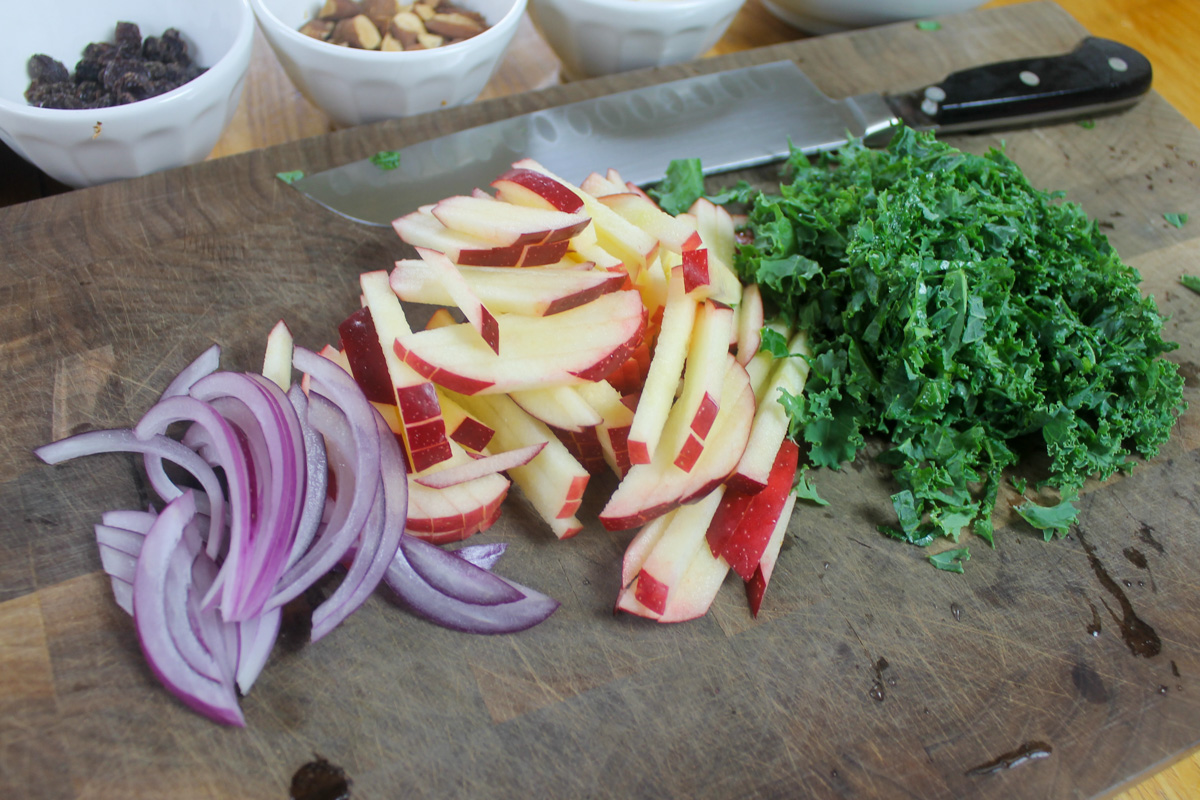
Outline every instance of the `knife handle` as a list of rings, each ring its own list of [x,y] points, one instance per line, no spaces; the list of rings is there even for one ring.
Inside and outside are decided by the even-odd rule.
[[[922,121],[941,132],[968,130],[1048,121],[1052,119],[1108,111],[1130,105],[1150,89],[1153,68],[1147,58],[1137,51],[1121,43],[1089,36],[1071,52],[1063,55],[1012,60],[968,69],[951,74],[943,80],[907,96],[905,105],[912,111],[919,110]]]

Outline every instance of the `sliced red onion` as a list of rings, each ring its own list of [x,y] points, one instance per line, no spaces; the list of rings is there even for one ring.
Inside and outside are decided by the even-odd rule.
[[[228,492],[229,522],[228,526],[229,540],[221,575],[215,585],[220,585],[223,579],[231,579],[227,585],[233,586],[245,557],[252,526],[253,499],[250,494],[249,465],[236,431],[214,407],[194,397],[175,395],[164,399],[148,410],[133,429],[138,438],[147,439],[155,435],[163,435],[170,426],[178,422],[190,422],[193,426],[188,430],[203,430],[207,441],[210,445],[214,466],[220,466],[225,473]],[[222,535],[208,537],[207,548],[208,557],[215,559],[222,550]]]
[[[191,631],[191,624],[186,614],[181,618],[168,613],[167,590],[170,583],[170,565],[176,549],[187,546],[183,543],[186,528],[196,515],[195,495],[189,490],[166,506],[146,535],[135,575],[133,597],[134,619],[143,652],[151,669],[166,688],[192,709],[221,723],[240,726],[245,725],[232,680],[215,681],[193,669],[174,643],[177,637],[185,634],[177,628],[184,625]]]
[[[217,372],[198,380],[190,389],[193,396],[210,404],[240,431],[248,445],[256,481],[255,515],[243,555],[245,559],[230,575],[222,575],[222,612],[227,620],[238,621],[248,619],[260,613],[282,573],[289,555],[302,500],[303,477],[300,473],[304,466],[303,440],[294,409],[278,387],[262,378],[243,373]]]
[[[466,545],[451,551],[455,556],[467,561],[482,569],[491,570],[499,560],[506,550],[508,545],[506,542],[497,542]]]
[[[328,482],[328,465],[324,439],[308,420],[308,399],[297,383],[293,384],[287,395],[295,410],[302,434],[306,462],[304,500],[291,551],[288,557],[286,566],[290,568],[308,550],[320,525],[327,502]]]
[[[276,608],[251,619],[238,623],[238,653],[236,673],[236,683],[242,695],[246,695],[265,666],[280,630],[283,609]]]
[[[495,605],[476,605],[439,591],[426,582],[412,567],[404,554],[413,548],[440,548],[404,533],[402,542],[388,568],[384,581],[402,603],[413,612],[443,627],[478,634],[496,634],[517,632],[533,626],[547,619],[560,605],[557,601],[533,590],[502,578],[523,594],[522,599],[511,603]],[[443,585],[454,585],[453,572],[442,581]]]
[[[132,585],[136,569],[137,559],[140,554],[144,533],[102,524],[97,524],[95,530],[102,566],[110,577],[114,598],[119,606],[128,613],[132,615]],[[106,514],[103,518],[113,518],[112,514]]]
[[[211,467],[193,451],[173,439],[159,435],[141,439],[130,429],[112,429],[85,432],[53,442],[35,449],[34,453],[46,463],[53,465],[83,456],[105,453],[134,453],[154,455],[177,464],[191,474],[203,488],[207,495],[207,503],[201,504],[193,500],[200,507],[206,506],[210,517],[209,537],[220,537],[225,501],[221,485]]]
[[[313,612],[311,640],[318,641],[364,603],[383,579],[399,546],[407,517],[408,488],[406,462],[399,445],[382,418],[374,408],[368,405],[369,412],[376,426],[380,444],[379,487],[372,516],[379,515],[378,529],[369,522],[358,539],[356,553],[347,574],[336,591]]]
[[[199,619],[200,606],[197,600],[198,594],[194,576],[194,563],[202,552],[202,543],[189,522],[179,541],[169,555],[162,602],[166,617],[166,626],[176,651],[184,660],[191,671],[217,683],[227,679],[231,667],[224,659],[218,660],[210,644],[203,639],[202,625]],[[225,654],[221,648],[217,648],[218,653]],[[135,605],[135,623],[138,611]],[[135,604],[137,592],[141,589],[135,589]]]
[[[416,574],[432,588],[444,594],[449,594],[464,602],[479,605],[496,605],[515,602],[523,598],[525,593],[513,587],[511,583],[485,569],[469,562],[453,553],[436,546],[417,546],[412,543],[418,539],[408,536],[402,542],[403,555]]]
[[[369,438],[364,430],[353,428],[339,407],[315,391],[309,394],[309,419],[314,428],[325,436],[327,451],[327,462],[337,487],[337,496],[327,519],[320,527],[312,546],[281,578],[266,608],[278,607],[298,596],[332,569],[354,545],[374,504],[378,481],[379,436],[373,429]],[[372,449],[375,453],[373,461],[369,461]]]
[[[152,510],[143,511],[123,509],[114,509],[103,513],[101,517],[102,524],[112,527],[134,532],[144,535],[152,524],[157,514]]]
[[[182,370],[176,376],[168,385],[159,398],[163,399],[174,396],[188,394],[197,380],[216,371],[219,367],[221,349],[219,345],[214,344],[208,348],[192,362]]]

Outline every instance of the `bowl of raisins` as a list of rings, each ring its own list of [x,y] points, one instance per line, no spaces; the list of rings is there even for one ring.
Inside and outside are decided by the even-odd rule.
[[[7,23],[21,33],[0,51],[0,141],[59,183],[78,188],[145,175],[202,161],[209,155],[237,109],[251,56],[256,21],[247,0],[206,0],[197,4],[172,0],[53,0],[51,8],[39,3],[14,4],[6,9]]]
[[[527,0],[251,0],[260,28],[292,83],[308,101],[326,114],[336,126],[344,127],[409,116],[475,101],[499,65],[525,12]]]

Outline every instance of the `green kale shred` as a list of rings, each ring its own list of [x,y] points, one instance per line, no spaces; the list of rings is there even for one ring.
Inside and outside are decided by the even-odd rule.
[[[892,444],[879,457],[893,468],[900,490],[892,497],[898,525],[883,532],[914,544],[927,545],[942,537],[956,541],[965,528],[992,542],[992,515],[1004,471],[1041,440],[1049,469],[1043,483],[1072,498],[1089,475],[1104,478],[1132,466],[1132,454],[1154,457],[1183,408],[1183,380],[1174,364],[1160,357],[1178,346],[1162,338],[1163,320],[1151,298],[1142,297],[1138,272],[1123,263],[1095,222],[1061,194],[1037,190],[1002,150],[974,156],[912,129],[902,129],[882,151],[856,143],[813,160],[794,150],[778,195],[757,193],[748,208],[751,243],[740,247],[735,264],[742,280],[758,282],[772,312],[812,333],[811,373],[802,396],[783,396],[796,439],[808,442],[811,466],[837,468],[864,448],[867,436],[881,436]],[[1063,533],[1077,512],[1069,501],[1050,512],[1024,506],[1023,515],[1050,533]]]

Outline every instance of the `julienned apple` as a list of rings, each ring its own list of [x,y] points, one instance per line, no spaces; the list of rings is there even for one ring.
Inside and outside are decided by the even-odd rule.
[[[391,419],[410,456],[414,533],[442,542],[472,534],[496,520],[511,479],[556,536],[566,539],[583,528],[577,515],[593,471],[609,469],[620,479],[599,520],[612,530],[640,527],[625,555],[617,608],[664,622],[703,616],[732,566],[745,583],[755,613],[774,566],[791,507],[796,447],[786,441],[786,419],[774,398],[801,390],[806,369],[799,358],[775,362],[757,352],[763,320],[761,297],[753,286],[744,291],[732,271],[735,220],[722,208],[702,199],[682,215],[671,216],[613,169],[575,186],[526,159],[493,181],[489,190],[451,197],[394,221],[395,230],[420,256],[398,262],[389,276],[370,272],[361,279],[365,309],[343,325],[343,358],[376,403],[392,402]],[[399,300],[441,306],[423,331],[410,328]],[[804,339],[792,338],[799,353]]]

